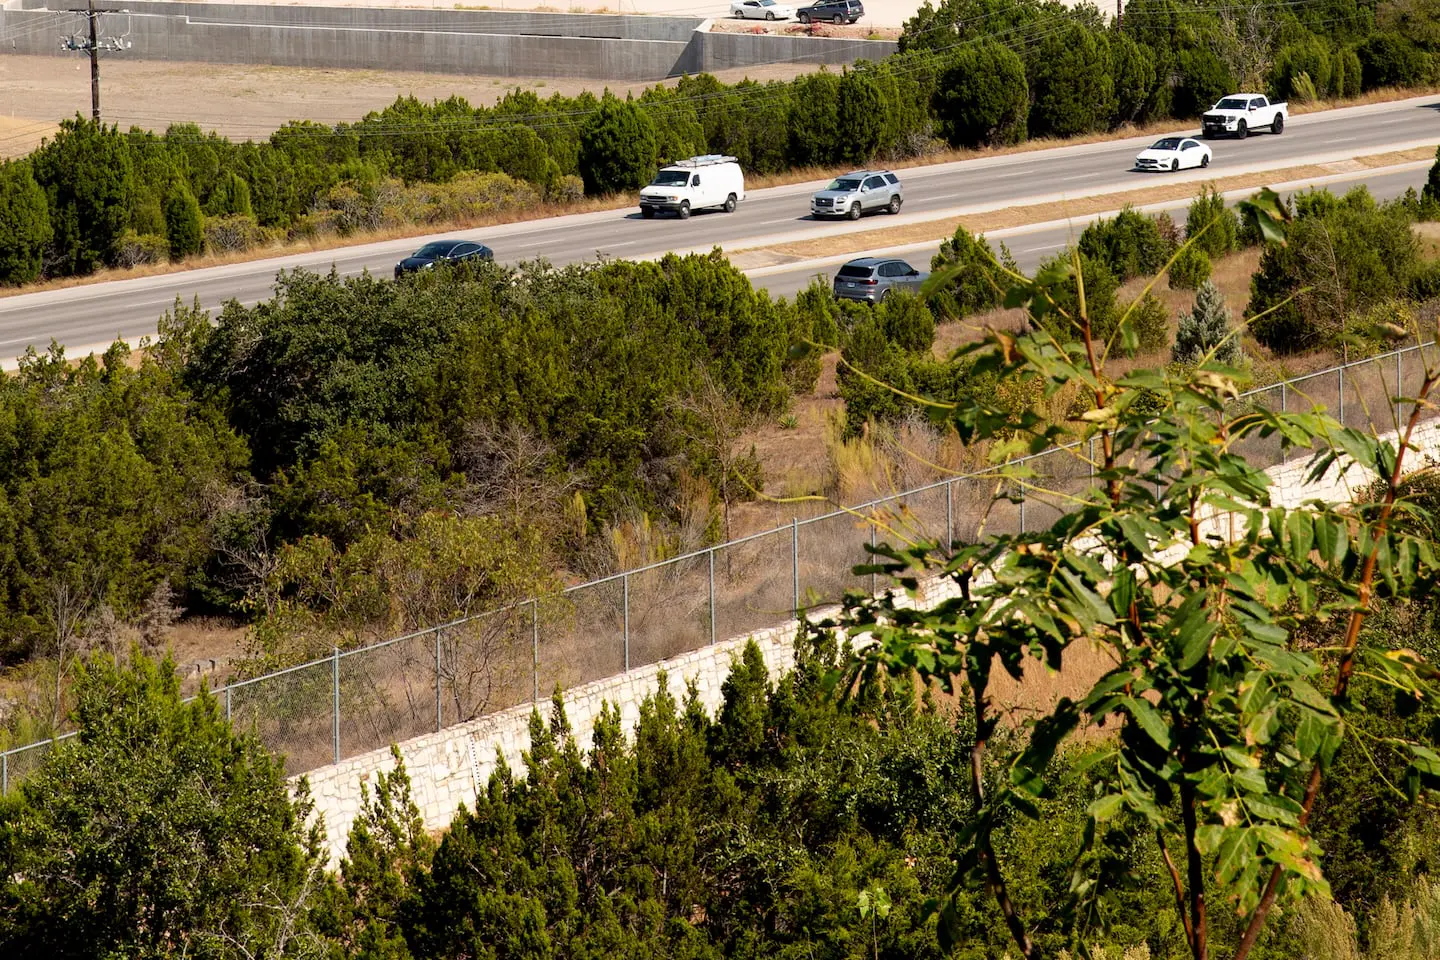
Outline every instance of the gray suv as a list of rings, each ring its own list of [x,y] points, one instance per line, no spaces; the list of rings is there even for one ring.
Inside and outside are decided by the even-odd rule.
[[[892,258],[861,258],[849,262],[842,266],[834,280],[833,290],[836,297],[877,303],[885,299],[892,290],[898,289],[918,293],[928,274],[913,267],[906,261]]]
[[[903,188],[897,175],[887,171],[857,171],[836,178],[825,189],[814,194],[811,200],[811,213],[814,218],[842,217],[857,221],[864,212],[883,210],[898,215],[903,201]]]

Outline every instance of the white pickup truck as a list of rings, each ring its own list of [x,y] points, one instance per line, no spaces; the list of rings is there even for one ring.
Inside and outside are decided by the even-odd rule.
[[[1202,116],[1202,133],[1207,138],[1230,134],[1243,140],[1252,132],[1267,128],[1273,134],[1281,134],[1288,116],[1288,102],[1271,103],[1264,95],[1239,93],[1224,97]]]

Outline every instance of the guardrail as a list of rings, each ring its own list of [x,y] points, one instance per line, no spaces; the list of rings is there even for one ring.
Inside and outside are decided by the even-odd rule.
[[[878,514],[921,536],[967,541],[984,532],[1017,532],[1049,525],[1093,482],[1093,460],[1072,444],[1025,458],[1048,493],[997,490],[994,475],[949,478],[851,508],[793,520],[790,524],[528,600],[353,650],[335,650],[324,658],[225,686],[214,692],[230,721],[257,734],[269,748],[285,756],[288,774],[300,773],[466,720],[547,696],[556,686],[573,687],[784,622],[798,609],[838,601],[847,589],[876,590],[875,576],[856,577],[852,569],[868,559],[863,543],[875,544]],[[1325,406],[1348,426],[1391,431],[1406,415],[1403,384],[1424,374],[1413,346],[1247,392],[1237,402],[1285,411],[1295,400]],[[0,752],[0,796],[25,777],[64,736]],[[1244,440],[1239,451],[1254,465],[1272,466],[1286,459],[1277,438]],[[1011,492],[1015,499],[995,499],[999,492]]]

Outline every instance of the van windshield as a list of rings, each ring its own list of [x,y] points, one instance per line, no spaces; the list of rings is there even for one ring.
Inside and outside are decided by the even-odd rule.
[[[688,171],[680,170],[676,171],[660,170],[653,180],[651,185],[666,186],[683,186],[687,184],[690,176]]]
[[[838,178],[832,181],[826,189],[830,191],[847,192],[852,192],[859,189],[861,182],[859,179]]]

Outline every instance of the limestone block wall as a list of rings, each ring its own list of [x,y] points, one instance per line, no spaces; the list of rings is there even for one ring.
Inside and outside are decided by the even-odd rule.
[[[524,705],[410,740],[399,744],[427,830],[446,827],[459,805],[472,801],[477,789],[483,789],[495,768],[497,755],[503,755],[510,768],[518,770],[529,744],[529,721],[535,705]],[[733,663],[751,639],[757,644],[774,680],[793,664],[793,643],[799,623],[790,619],[777,627],[726,641],[664,661],[580,686],[563,694],[568,719],[580,742],[587,745],[601,706],[608,702],[619,709],[627,733],[638,723],[640,704],[658,688],[659,673],[666,672],[669,689],[679,696],[691,679],[696,683],[702,705],[713,714],[722,702],[721,687]],[[390,751],[385,748],[307,773],[317,817],[323,819],[331,858],[338,861],[361,802],[360,786],[394,767]],[[1309,457],[1299,456],[1267,470],[1275,481],[1271,496],[1277,505],[1294,506],[1309,499],[1338,503],[1352,501],[1368,479],[1359,468],[1330,472],[1317,483],[1307,483]],[[1421,426],[1413,440],[1422,455],[1410,454],[1410,466],[1420,466],[1424,455],[1440,452],[1440,419]],[[929,607],[954,594],[951,580],[935,580],[923,585],[915,604]],[[1232,537],[1244,529],[1238,518],[1222,514],[1206,520],[1206,532]],[[811,611],[811,618],[819,621],[837,613],[835,607]],[[541,703],[541,715],[548,720],[549,704]]]

